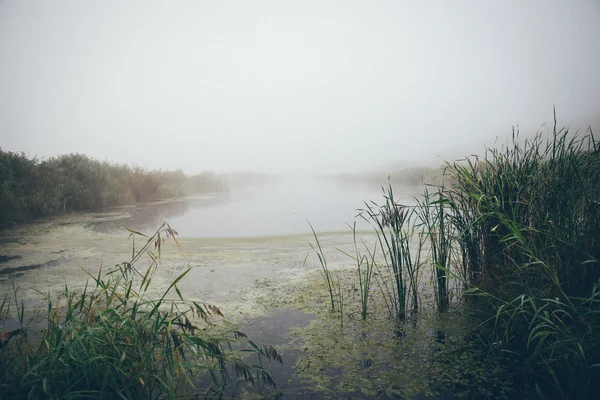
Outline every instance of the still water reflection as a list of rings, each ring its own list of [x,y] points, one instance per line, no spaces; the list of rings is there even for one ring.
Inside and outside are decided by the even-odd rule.
[[[112,209],[99,216],[98,220],[89,225],[94,229],[104,232],[118,230],[126,227],[147,232],[159,226],[162,221],[166,221],[179,232],[181,237],[244,237],[282,235],[310,233],[310,228],[305,218],[309,219],[317,232],[344,231],[356,220],[358,229],[368,228],[367,224],[355,218],[358,209],[364,208],[364,201],[374,200],[381,203],[383,198],[380,190],[364,188],[346,185],[342,186],[328,181],[303,179],[278,182],[251,188],[234,190],[227,194],[189,198],[167,203],[141,205],[125,209]],[[395,194],[405,199],[404,203],[412,203],[412,193],[405,190]],[[126,211],[126,216],[112,220],[106,217],[113,213],[122,215]]]

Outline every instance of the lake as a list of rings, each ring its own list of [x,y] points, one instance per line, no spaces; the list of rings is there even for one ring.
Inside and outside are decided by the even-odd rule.
[[[125,227],[142,231],[150,231],[166,221],[184,237],[241,237],[274,236],[310,233],[309,220],[316,232],[329,232],[346,231],[356,220],[358,229],[368,229],[368,224],[356,217],[359,209],[365,208],[365,201],[383,202],[382,191],[372,188],[344,185],[323,179],[294,178],[243,189],[233,189],[228,193],[191,197],[169,202],[160,202],[140,205],[133,207],[108,209],[94,222],[88,225],[95,230],[105,232],[120,230]],[[414,204],[412,197],[416,190],[411,188],[406,188],[398,193],[406,204]]]

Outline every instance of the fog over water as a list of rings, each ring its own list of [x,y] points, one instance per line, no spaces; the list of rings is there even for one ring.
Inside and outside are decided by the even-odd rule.
[[[451,177],[443,176],[444,166],[461,167],[459,160],[505,144],[520,129],[519,140],[552,130],[556,115],[559,128],[600,133],[600,0],[0,0],[0,293],[6,294],[0,304],[0,395],[59,398],[117,394],[123,396],[306,399],[488,398],[583,397],[597,390],[599,358],[598,287],[598,191],[595,156],[551,144],[554,158],[535,158],[535,146],[520,160],[512,148]],[[372,225],[357,215],[370,204],[373,208]],[[505,155],[513,168],[500,168]]]
[[[0,2],[0,147],[43,157],[78,151],[100,159],[165,169],[182,169],[186,172],[250,170],[261,172],[337,172],[381,169],[388,165],[439,163],[438,157],[453,158],[480,151],[498,136],[507,137],[513,124],[530,133],[552,120],[552,106],[557,106],[559,121],[579,129],[598,121],[600,106],[600,3],[591,0],[506,2],[462,1],[221,1],[4,1]]]
[[[330,183],[319,183],[313,180],[283,181],[259,188],[232,192],[211,207],[192,207],[184,214],[175,216],[169,220],[170,224],[177,229],[182,236],[209,236],[213,237],[228,236],[256,236],[298,234],[310,232],[307,218],[317,231],[348,231],[348,225],[352,223],[357,213],[356,209],[365,207],[363,202],[373,196],[372,192],[365,190],[344,189]]]
[[[121,232],[125,235],[124,227],[148,233],[156,229],[163,221],[167,221],[184,238],[202,237],[251,237],[302,234],[311,234],[309,220],[316,232],[350,232],[350,227],[356,222],[356,230],[371,230],[370,225],[358,216],[359,210],[366,208],[365,201],[372,206],[372,201],[383,203],[382,191],[371,187],[363,187],[351,185],[341,185],[329,181],[313,179],[296,179],[274,182],[257,187],[242,189],[235,189],[228,193],[188,198],[173,202],[143,204],[133,207],[117,207],[104,210],[97,217],[97,221],[88,225],[95,230],[105,232]],[[411,205],[415,203],[416,188],[406,187],[396,187],[396,198],[402,205]]]

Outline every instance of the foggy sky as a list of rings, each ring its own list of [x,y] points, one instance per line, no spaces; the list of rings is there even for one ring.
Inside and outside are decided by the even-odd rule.
[[[77,151],[100,159],[166,169],[182,168],[185,172],[249,170],[270,172],[311,171],[337,172],[376,168],[386,163],[430,161],[481,152],[497,136],[509,136],[512,125],[520,125],[522,131],[536,131],[543,122],[552,122],[552,107],[556,104],[559,120],[582,129],[600,114],[600,3],[596,1],[346,1],[105,1],[0,1],[0,148],[45,157]]]

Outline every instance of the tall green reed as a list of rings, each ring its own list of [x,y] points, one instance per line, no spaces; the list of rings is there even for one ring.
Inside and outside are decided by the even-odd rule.
[[[385,304],[393,317],[402,319],[419,309],[419,273],[421,250],[427,250],[434,274],[433,284],[437,311],[444,312],[450,307],[451,283],[463,283],[462,295],[481,323],[473,327],[479,337],[500,360],[508,358],[524,369],[517,374],[523,381],[515,383],[518,392],[529,396],[536,393],[542,398],[590,398],[600,389],[600,248],[600,144],[589,129],[583,137],[556,128],[556,120],[549,140],[540,133],[523,141],[515,131],[511,142],[499,148],[488,149],[483,157],[474,157],[447,164],[445,180],[448,186],[439,186],[432,194],[426,188],[416,207],[405,207],[395,201],[391,184],[384,191],[384,204],[369,202],[359,215],[375,228],[379,253],[359,251],[355,240],[355,255],[351,256],[357,264],[362,319],[368,316],[368,288],[371,282],[369,272],[383,267],[389,272],[375,275]],[[418,237],[418,251],[412,251]]]
[[[354,256],[340,249],[337,250],[355,261],[357,265],[357,270],[358,288],[360,300],[360,312],[362,321],[366,321],[369,313],[369,299],[371,295],[371,289],[373,274],[377,267],[376,257],[377,243],[375,245],[372,251],[362,239],[361,243],[367,253],[367,254],[361,253],[357,240],[356,233],[356,222],[350,227],[353,236]]]
[[[415,209],[418,214],[419,220],[416,227],[422,227],[430,253],[430,259],[433,266],[434,283],[436,304],[439,312],[447,311],[450,299],[449,289],[450,271],[450,260],[452,249],[452,226],[449,219],[450,215],[446,210],[449,200],[445,197],[443,186],[439,186],[433,196],[426,187],[422,199],[418,199]]]
[[[581,138],[565,129],[557,130],[555,121],[552,137],[544,142],[541,133],[523,143],[516,132],[511,143],[503,148],[488,150],[484,157],[449,164],[448,170],[456,185],[446,194],[451,211],[450,219],[457,233],[457,241],[461,256],[461,273],[471,299],[476,300],[482,310],[488,309],[493,312],[488,340],[505,355],[522,359],[524,364],[524,384],[543,397],[568,398],[589,396],[598,388],[600,348],[597,344],[599,321],[598,283],[600,278],[600,247],[597,242],[600,232],[600,184],[600,148],[591,131]]]
[[[414,209],[400,205],[394,198],[393,189],[390,183],[383,191],[385,201],[381,206],[374,202],[365,202],[366,209],[360,210],[359,216],[373,226],[376,234],[378,244],[387,270],[392,279],[392,283],[389,287],[384,283],[386,290],[390,297],[390,304],[394,316],[399,319],[404,319],[409,311],[416,313],[419,308],[418,280],[419,264],[418,260],[413,259],[412,249],[414,233]],[[371,262],[375,262],[374,252],[369,254]]]

